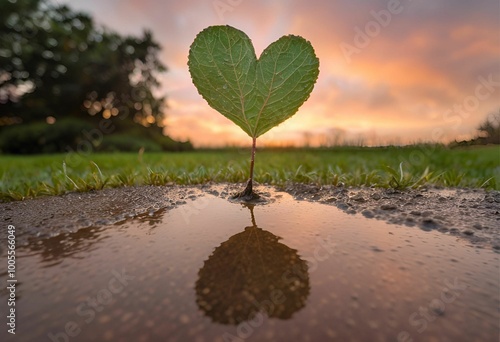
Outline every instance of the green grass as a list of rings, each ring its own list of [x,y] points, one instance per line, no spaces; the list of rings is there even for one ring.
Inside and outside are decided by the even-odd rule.
[[[493,146],[465,149],[448,149],[438,146],[412,146],[414,147],[364,148],[347,147],[327,149],[257,150],[254,179],[258,182],[279,185],[292,182],[354,186],[371,186],[399,188],[415,188],[423,185],[496,189],[500,189],[500,148]],[[184,153],[147,153],[143,155],[127,153],[78,155],[0,156],[0,199],[5,201],[29,198],[45,195],[57,195],[72,191],[87,191],[105,188],[149,184],[156,185],[175,184],[197,184],[209,182],[244,182],[248,179],[249,159],[249,149],[239,150],[199,151]]]

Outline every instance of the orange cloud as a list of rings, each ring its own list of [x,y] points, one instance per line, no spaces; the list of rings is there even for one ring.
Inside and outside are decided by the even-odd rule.
[[[250,36],[258,53],[273,41],[285,34],[299,34],[311,41],[320,60],[320,76],[311,97],[294,117],[269,132],[259,139],[261,143],[271,145],[302,142],[306,136],[313,134],[315,143],[328,140],[340,131],[344,137],[354,139],[363,133],[371,143],[435,140],[437,130],[442,130],[438,140],[446,141],[474,134],[475,127],[491,112],[500,108],[498,85],[491,85],[488,94],[465,114],[459,114],[456,109],[475,96],[480,76],[500,81],[500,45],[498,39],[498,0],[480,0],[473,2],[462,0],[422,0],[417,2],[401,1],[402,11],[391,16],[388,25],[380,25],[378,34],[369,37],[369,44],[353,54],[349,63],[342,51],[341,44],[354,44],[357,29],[363,30],[368,22],[375,20],[372,12],[387,10],[387,1],[378,0],[367,2],[317,0],[301,1],[296,0],[271,2],[262,0],[234,2],[223,1],[232,7],[222,12],[217,10],[212,1],[205,2],[134,0],[122,1],[118,7],[96,0],[82,2],[67,0],[72,6],[92,11],[99,21],[120,32],[137,33],[144,27],[151,28],[156,38],[163,46],[162,59],[170,71],[160,79],[168,99],[167,132],[175,138],[189,139],[197,146],[218,146],[226,144],[248,144],[249,137],[227,119],[210,108],[192,85],[186,63],[189,46],[198,32],[209,25],[228,24],[243,30]]]

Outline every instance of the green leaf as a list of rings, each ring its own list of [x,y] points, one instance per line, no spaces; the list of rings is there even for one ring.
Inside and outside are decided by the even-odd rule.
[[[245,33],[230,26],[211,26],[199,33],[190,48],[188,64],[192,79],[199,92],[210,106],[242,128],[251,137],[256,138],[294,115],[302,104],[306,101],[312,91],[319,73],[319,62],[310,43],[302,37],[290,35],[282,37],[267,47],[258,60],[251,41]]]

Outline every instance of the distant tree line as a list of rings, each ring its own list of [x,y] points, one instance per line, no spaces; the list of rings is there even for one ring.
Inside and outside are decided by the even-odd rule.
[[[69,149],[76,150],[84,142],[91,143],[93,150],[137,150],[142,147],[149,151],[192,149],[190,142],[177,142],[164,135],[165,96],[158,95],[158,75],[167,70],[157,57],[161,49],[150,31],[143,32],[142,36],[123,36],[104,27],[99,27],[89,15],[71,10],[66,6],[55,5],[45,0],[0,1],[0,153],[42,153],[65,152]]]
[[[500,144],[500,109],[499,112],[491,115],[478,127],[479,135],[480,136],[476,139],[483,144]]]
[[[500,144],[500,110],[496,113],[492,113],[477,127],[478,133],[476,137],[470,140],[466,141],[456,141],[450,144],[451,147],[459,146],[480,145],[489,145],[493,144],[496,145]]]

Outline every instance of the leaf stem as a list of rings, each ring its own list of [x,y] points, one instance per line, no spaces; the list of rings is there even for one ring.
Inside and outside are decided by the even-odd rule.
[[[252,144],[251,160],[250,167],[250,174],[249,181],[252,182],[253,180],[254,162],[255,158],[256,146],[256,139],[257,138],[253,137]]]
[[[243,191],[234,195],[233,198],[238,198],[250,201],[259,198],[259,197],[260,196],[253,192],[253,177],[254,165],[256,149],[256,137],[252,137],[252,150],[251,154],[250,171],[250,175],[245,188]]]

